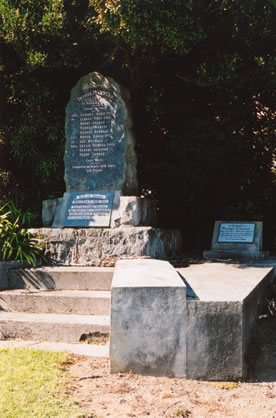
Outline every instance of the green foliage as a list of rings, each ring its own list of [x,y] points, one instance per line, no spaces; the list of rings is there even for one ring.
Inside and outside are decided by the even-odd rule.
[[[122,0],[108,0],[103,2],[102,0],[89,0],[98,13],[95,21],[100,25],[101,31],[111,33],[114,38],[120,41],[123,40],[131,47],[132,52],[141,46],[144,50],[150,48],[158,49],[158,52],[177,51],[184,55],[190,51],[192,46],[200,40],[205,39],[205,35],[200,21],[200,13],[204,10],[204,6],[201,1],[190,0],[184,2],[180,0],[175,1],[170,5],[164,1],[149,0],[146,2],[142,1]]]
[[[13,261],[20,260],[23,265],[24,260],[30,265],[35,267],[37,263],[37,259],[44,259],[42,250],[38,243],[38,240],[33,238],[30,232],[23,228],[29,225],[33,215],[29,211],[23,212],[19,209],[16,208],[12,202],[8,202],[0,208],[0,261]]]
[[[26,80],[24,72],[20,75],[16,75],[11,79],[10,90],[11,95],[6,107],[6,114],[7,118],[2,125],[3,135],[5,137],[10,156],[9,166],[13,173],[15,180],[12,186],[14,199],[18,205],[22,206],[23,202],[27,200],[33,201],[35,199],[41,202],[46,195],[51,196],[53,193],[51,184],[55,183],[56,192],[62,193],[63,187],[63,167],[62,167],[64,148],[64,128],[63,130],[64,116],[58,112],[52,112],[52,108],[58,103],[57,93],[51,93],[49,86],[42,86],[36,83],[35,78],[29,76]],[[37,211],[40,211],[40,205],[32,208]],[[11,103],[12,97],[16,97],[16,101]],[[40,184],[40,187],[35,187],[35,184]]]
[[[165,226],[177,226],[183,230],[184,244],[188,246],[209,248],[214,219],[252,219],[265,221],[265,242],[268,247],[276,233],[275,213],[276,203],[274,162],[276,157],[274,108],[276,85],[274,44],[275,1],[249,0],[147,0],[78,0],[0,0],[0,86],[3,110],[0,114],[0,137],[9,155],[5,168],[11,173],[6,195],[21,207],[41,212],[41,200],[61,196],[65,188],[63,180],[64,128],[64,111],[69,99],[70,90],[81,76],[91,71],[99,71],[114,78],[130,89],[132,98],[140,190],[155,196],[159,203],[159,222]]]
[[[4,195],[23,208],[31,207],[33,211],[41,212],[41,200],[62,196],[64,189],[64,168],[63,161],[65,137],[64,128],[65,108],[69,98],[70,90],[80,76],[91,71],[91,66],[97,69],[97,64],[107,59],[100,54],[105,54],[106,48],[101,46],[101,42],[96,43],[97,34],[92,23],[87,23],[90,14],[86,0],[77,1],[45,0],[38,2],[34,0],[0,0],[0,88],[2,108],[0,112],[0,142],[2,138],[10,158],[5,161],[5,169],[11,172],[10,181]],[[0,157],[0,172],[2,167]]]

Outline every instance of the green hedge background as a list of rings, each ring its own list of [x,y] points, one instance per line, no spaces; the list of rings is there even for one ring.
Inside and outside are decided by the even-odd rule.
[[[65,107],[69,100],[70,91],[80,77],[95,70],[112,77],[130,90],[133,112],[140,194],[156,197],[158,204],[159,225],[166,227],[176,227],[182,230],[184,249],[209,249],[214,220],[263,220],[265,248],[272,248],[276,230],[275,129],[275,25],[275,0],[119,0],[0,0],[0,191],[2,200],[11,199],[23,209],[29,209],[40,214],[42,200],[61,196],[65,190],[63,170]],[[36,225],[42,225],[39,215]]]

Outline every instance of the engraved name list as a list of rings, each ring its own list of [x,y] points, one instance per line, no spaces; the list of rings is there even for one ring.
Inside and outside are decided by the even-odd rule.
[[[106,170],[116,170],[116,161],[113,160],[112,156],[114,152],[115,142],[113,138],[113,133],[115,122],[115,118],[117,103],[117,97],[110,92],[99,88],[93,88],[87,93],[80,96],[77,99],[80,104],[80,112],[71,114],[72,133],[69,145],[72,158],[72,170],[85,170],[86,173],[101,173]]]

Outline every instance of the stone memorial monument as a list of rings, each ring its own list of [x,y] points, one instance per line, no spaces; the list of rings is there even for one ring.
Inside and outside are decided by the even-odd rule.
[[[160,258],[168,258],[175,255],[180,250],[181,240],[179,231],[166,231],[154,227],[156,223],[156,210],[154,200],[138,197],[137,165],[128,92],[112,79],[95,72],[82,77],[72,90],[70,100],[66,109],[66,142],[64,159],[66,192],[62,198],[43,201],[42,217],[45,228],[39,232],[48,243],[49,256],[64,264],[82,263],[83,264],[96,263],[105,256],[121,256],[144,255]],[[87,247],[91,244],[95,253],[95,247],[100,248],[91,259]],[[60,248],[55,243],[64,241]],[[80,243],[84,244],[85,250],[80,248]]]
[[[134,149],[134,140],[131,129],[132,125],[131,119],[129,114],[128,95],[116,82],[97,73],[92,73],[80,79],[76,86],[72,89],[71,98],[66,111],[66,146],[64,159],[65,163],[65,180],[67,192],[108,191],[120,191],[125,195],[135,195],[137,191],[136,164],[136,157]]]
[[[269,254],[262,251],[262,239],[263,229],[262,222],[254,222],[250,221],[246,222],[239,221],[235,222],[225,221],[216,221],[215,223],[212,241],[211,250],[202,252],[205,259],[227,259],[250,260],[256,260],[265,258]]]

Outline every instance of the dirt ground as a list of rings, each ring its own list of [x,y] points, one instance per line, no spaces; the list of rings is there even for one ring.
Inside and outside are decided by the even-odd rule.
[[[79,401],[88,418],[117,417],[142,417],[176,417],[213,418],[217,417],[262,418],[276,418],[276,288],[272,288],[268,293],[266,313],[257,323],[247,355],[250,374],[248,382],[208,382],[162,377],[141,376],[129,373],[110,374],[108,359],[100,359],[75,356],[75,361],[70,367],[69,371],[72,377],[71,395]]]
[[[205,418],[209,417],[276,418],[276,376],[271,375],[262,382],[243,383],[203,382],[191,380],[160,377],[142,376],[129,373],[109,374],[109,361],[105,359],[81,357],[75,356],[75,362],[70,367],[69,371],[72,377],[71,395],[80,401],[80,405],[86,413],[86,417],[92,418],[109,417],[189,417]]]

